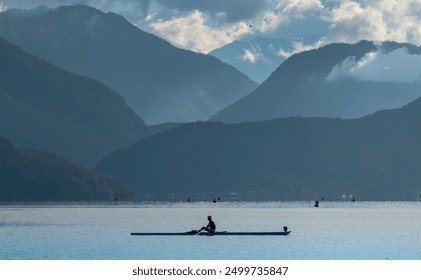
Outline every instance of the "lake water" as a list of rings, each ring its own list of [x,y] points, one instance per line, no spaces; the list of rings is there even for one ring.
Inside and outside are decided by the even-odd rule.
[[[29,260],[33,259],[48,260],[56,259],[65,260],[131,260],[187,260],[191,259],[238,260],[279,260],[383,260],[387,259],[400,260],[421,260],[421,202],[321,202],[319,209],[314,207],[312,201],[304,202],[287,202],[209,203],[205,202],[189,203],[125,203],[93,204],[89,203],[29,204],[0,205],[0,260]],[[212,215],[219,231],[280,231],[285,224],[293,232],[288,236],[131,236],[129,232],[185,232],[207,225],[207,215]]]

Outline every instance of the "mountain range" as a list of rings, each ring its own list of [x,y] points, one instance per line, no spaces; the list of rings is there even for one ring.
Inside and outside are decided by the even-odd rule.
[[[390,42],[377,43],[362,41],[356,44],[334,44],[293,55],[281,64],[260,86],[232,67],[211,56],[179,49],[164,41],[135,27],[122,17],[112,13],[105,13],[87,6],[77,5],[52,9],[42,7],[32,10],[10,10],[0,13],[0,35],[8,39],[0,39],[0,196],[2,201],[55,200],[105,200],[138,198],[142,200],[178,200],[190,197],[194,200],[211,200],[216,197],[237,200],[286,200],[319,199],[335,200],[351,196],[361,200],[421,200],[421,157],[419,124],[421,120],[421,48],[410,44]],[[217,113],[207,122],[177,123],[183,121],[205,120]],[[258,45],[251,45],[256,52],[264,44],[262,40]],[[93,166],[97,172],[85,168]]]
[[[348,44],[340,43],[327,45],[318,49],[303,52],[293,55],[278,67],[265,82],[260,85],[256,90],[216,114],[209,120],[227,123],[238,123],[248,121],[258,121],[291,116],[339,118],[356,118],[371,114],[379,110],[397,108],[403,106],[421,96],[421,74],[419,70],[421,63],[421,48],[414,45],[390,42],[379,44],[367,41],[362,41],[355,44]]]
[[[127,200],[131,200],[135,199],[135,194],[132,189],[115,179],[100,173],[77,166],[59,157],[39,151],[14,146],[12,143],[5,139],[0,137],[0,201],[112,201],[116,199]]]
[[[133,186],[141,199],[186,199],[209,200],[218,196],[224,199],[249,200],[289,200],[312,199],[341,200],[344,195],[356,197],[360,200],[417,200],[421,191],[421,150],[418,145],[421,141],[421,98],[400,109],[385,110],[363,118],[350,120],[315,118],[288,118],[228,125],[216,122],[200,122],[187,124],[142,140],[125,149],[112,153],[97,165],[97,170],[112,175]]]
[[[42,7],[32,10],[10,10],[0,13],[0,36],[4,38],[28,52],[48,61],[65,70],[100,81],[122,95],[128,104],[148,125],[167,122],[185,122],[207,119],[223,108],[249,93],[256,88],[257,84],[231,66],[222,62],[214,57],[176,48],[167,42],[134,26],[121,16],[113,13],[105,13],[88,6],[76,5],[74,6],[63,6],[52,9]]]
[[[27,53],[5,40],[0,38],[0,136],[8,139],[19,146],[32,148],[61,156],[78,164],[91,167],[111,151],[125,147],[137,141],[149,133],[145,124],[127,105],[119,94],[95,80],[79,76],[65,71],[45,61]]]
[[[240,71],[244,73],[253,80],[260,84],[266,80],[287,58],[295,52],[297,47],[313,44],[316,38],[306,37],[294,39],[259,37],[248,40],[236,40],[210,52],[209,55],[215,56],[222,61],[231,65]]]

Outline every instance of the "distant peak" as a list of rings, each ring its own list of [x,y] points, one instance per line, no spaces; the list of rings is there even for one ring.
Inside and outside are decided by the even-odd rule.
[[[34,16],[38,15],[43,14],[49,11],[51,9],[48,7],[43,5],[35,8],[29,9],[17,9],[19,8],[8,9],[5,11],[3,13],[10,16],[19,17],[23,17]]]
[[[94,13],[103,13],[103,12],[93,7],[87,5],[81,4],[75,4],[77,5],[58,6],[54,7],[50,7],[43,5],[30,9],[19,9],[15,8],[13,9],[9,9],[2,13],[15,17],[29,17],[38,16],[50,12],[59,12],[57,13],[64,12],[83,12],[91,14]]]

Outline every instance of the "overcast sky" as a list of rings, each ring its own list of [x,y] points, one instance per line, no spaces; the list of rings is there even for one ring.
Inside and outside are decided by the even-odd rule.
[[[105,12],[111,11],[121,14],[134,24],[146,31],[157,35],[180,47],[205,53],[237,39],[244,39],[262,36],[275,36],[289,38],[299,38],[303,36],[315,36],[320,40],[319,44],[334,42],[354,42],[364,39],[377,41],[391,40],[421,44],[421,0],[118,0],[114,1],[102,0],[0,0],[0,10],[11,8],[33,8],[39,5],[53,6],[81,3],[93,6]]]

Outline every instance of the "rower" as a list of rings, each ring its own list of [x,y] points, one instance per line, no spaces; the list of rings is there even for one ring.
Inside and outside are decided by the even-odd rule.
[[[215,233],[216,229],[216,225],[215,224],[212,220],[212,217],[210,216],[208,216],[208,220],[209,222],[207,226],[206,227],[202,227],[199,232],[203,231],[204,230],[211,233]]]

